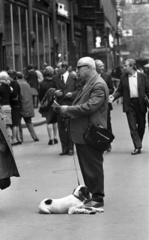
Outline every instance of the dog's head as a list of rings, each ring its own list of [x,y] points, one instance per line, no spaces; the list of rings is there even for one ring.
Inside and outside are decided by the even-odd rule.
[[[89,201],[90,199],[91,201],[92,195],[89,191],[87,187],[83,185],[79,185],[75,190],[74,188],[73,195],[79,199],[83,202],[84,202],[84,203]]]

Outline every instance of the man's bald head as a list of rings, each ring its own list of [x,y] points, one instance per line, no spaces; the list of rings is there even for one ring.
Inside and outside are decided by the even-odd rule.
[[[79,60],[77,63],[77,67],[86,66],[88,66],[90,68],[95,68],[96,70],[95,62],[93,58],[89,57],[84,57],[80,59]]]

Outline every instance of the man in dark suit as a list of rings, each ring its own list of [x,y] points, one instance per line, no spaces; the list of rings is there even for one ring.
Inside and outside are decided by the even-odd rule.
[[[121,76],[120,83],[118,88],[114,94],[109,96],[109,101],[113,101],[117,99],[122,96],[123,96],[123,111],[127,113],[126,114],[128,122],[133,143],[135,148],[131,153],[133,155],[141,153],[142,143],[143,138],[145,130],[146,118],[146,112],[147,110],[146,105],[144,99],[146,93],[149,98],[149,82],[146,75],[137,71],[135,60],[131,59],[127,59],[124,64],[124,68],[125,74]]]
[[[57,75],[53,78],[54,86],[52,87],[56,88],[55,95],[57,99],[58,104],[61,105],[71,105],[74,99],[77,94],[77,82],[76,78],[73,73],[69,73],[67,70],[68,67],[68,63],[66,62],[61,62],[57,64],[59,74]],[[74,150],[73,149],[73,145],[74,145],[70,137],[69,126],[69,118],[64,118],[60,113],[59,109],[57,109],[57,115],[58,127],[59,135],[62,147],[62,153],[60,153],[61,157],[63,155],[72,155]]]
[[[109,91],[109,94],[111,94],[115,91],[114,90],[112,79],[110,74],[104,72],[105,68],[104,70],[104,64],[101,60],[97,59],[96,61],[95,59],[96,68],[97,72],[103,79],[106,83],[108,87]],[[108,105],[107,120],[107,129],[112,132],[111,117],[111,111],[113,108],[111,103],[109,101]],[[112,148],[111,144],[110,144],[107,150],[109,152],[110,152]]]
[[[108,99],[109,93],[107,85],[103,79],[99,76],[96,70],[95,62],[92,58],[88,57],[83,57],[78,61],[77,66],[78,77],[80,81],[84,82],[84,87],[80,91],[76,97],[74,101],[72,106],[62,106],[61,109],[62,114],[70,117],[70,130],[73,142],[75,143],[79,162],[85,185],[89,188],[89,190],[92,194],[92,201],[88,202],[88,206],[99,207],[104,206],[104,183],[103,160],[103,152],[96,149],[85,142],[83,137],[89,123],[94,124],[98,124],[104,127],[107,127],[107,117]]]

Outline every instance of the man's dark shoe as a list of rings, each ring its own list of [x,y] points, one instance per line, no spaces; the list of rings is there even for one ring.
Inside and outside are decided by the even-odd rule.
[[[51,138],[48,143],[48,145],[53,145],[53,140]]]
[[[68,155],[68,151],[65,151],[59,154],[60,156],[67,155]]]
[[[58,141],[55,137],[54,139],[54,144],[57,144],[58,142]]]
[[[68,155],[72,156],[74,153],[74,151],[73,150],[69,150],[68,153]]]
[[[135,148],[137,149],[133,149],[135,150],[130,153],[133,155],[140,154],[141,153],[141,149],[139,148]]]
[[[40,140],[37,138],[32,139],[36,142]]]
[[[99,202],[93,201],[92,200],[85,204],[86,207],[92,207],[97,208],[104,207],[104,201]]]

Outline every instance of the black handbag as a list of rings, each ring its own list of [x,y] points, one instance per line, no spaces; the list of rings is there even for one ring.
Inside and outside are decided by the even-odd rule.
[[[147,108],[149,108],[149,99],[147,95],[145,95],[144,99],[145,101],[145,105],[146,103]]]
[[[84,135],[84,141],[88,144],[100,151],[106,151],[110,144],[114,139],[115,138],[113,134],[107,129],[99,126],[91,125],[90,127],[89,125]]]

